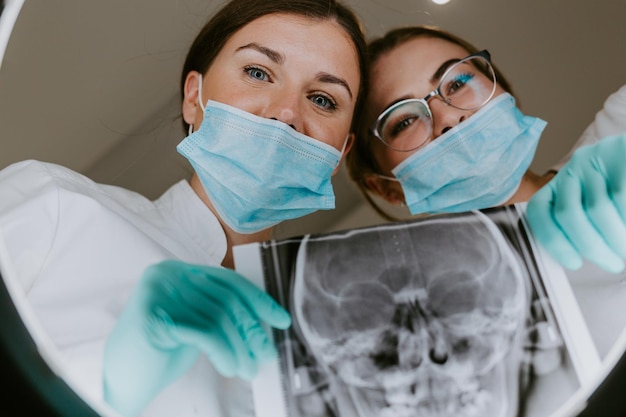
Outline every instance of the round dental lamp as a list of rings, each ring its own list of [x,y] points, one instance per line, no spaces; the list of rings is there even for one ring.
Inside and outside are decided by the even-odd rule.
[[[105,414],[98,413],[82,399],[80,395],[66,383],[62,376],[62,371],[51,353],[47,351],[45,336],[38,328],[23,294],[9,264],[7,255],[0,230],[0,366],[3,383],[0,389],[0,415],[8,417],[18,416],[65,417],[75,416],[88,417],[97,417]],[[10,34],[23,4],[24,0],[1,0],[0,5],[0,70]]]
[[[0,230],[0,367],[3,383],[0,389],[0,415],[9,417],[16,416],[63,417],[95,417],[112,415],[111,411],[86,402],[79,393],[81,387],[72,387],[66,381],[61,363],[33,315],[8,259]],[[618,417],[626,415],[626,401],[624,397],[624,387],[626,380],[626,358],[623,351],[626,346],[626,331],[621,336],[605,361],[604,373],[598,377],[598,383],[585,390],[581,390],[552,417],[591,417],[595,416]],[[24,0],[0,0],[0,70],[10,35]]]
[[[65,417],[75,416],[94,417],[99,416],[64,380],[50,365],[49,360],[44,359],[44,355],[41,349],[46,349],[36,342],[24,323],[19,302],[12,296],[7,283],[6,275],[3,271],[0,286],[0,362],[4,381],[3,386],[0,390],[0,414],[7,417],[18,416]]]

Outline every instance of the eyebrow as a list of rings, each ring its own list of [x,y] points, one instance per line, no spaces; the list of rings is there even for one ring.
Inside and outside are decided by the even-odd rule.
[[[284,55],[272,49],[263,46],[253,42],[246,45],[240,46],[242,47],[237,48],[236,52],[247,49],[252,49],[257,51],[267,56],[271,60],[277,64],[283,64],[285,60]]]
[[[343,79],[337,76],[323,72],[318,73],[316,78],[321,82],[335,84],[342,86],[346,89],[349,95],[350,99],[352,99],[353,95],[351,90],[347,82]]]
[[[259,52],[267,56],[272,61],[277,64],[281,65],[284,63],[285,59],[284,55],[277,51],[254,42],[241,46],[236,49],[236,52],[247,49],[251,49]],[[346,89],[351,100],[353,98],[353,94],[348,84],[344,79],[326,72],[321,72],[317,74],[316,79],[321,82],[340,85]]]
[[[430,81],[433,84],[438,84],[441,78],[444,74],[447,69],[452,65],[460,61],[461,60],[457,58],[453,58],[446,61],[436,70],[433,76]]]

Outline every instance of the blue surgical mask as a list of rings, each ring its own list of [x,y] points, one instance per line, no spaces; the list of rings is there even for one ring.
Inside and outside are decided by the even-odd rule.
[[[236,232],[247,234],[265,229],[285,220],[301,217],[317,210],[334,208],[335,200],[331,180],[332,173],[339,163],[342,153],[329,145],[299,133],[285,123],[276,120],[259,117],[234,107],[209,100],[204,111],[204,117],[199,129],[192,133],[177,146],[178,152],[187,158],[195,170],[215,209],[223,221]]]
[[[531,163],[546,122],[540,119],[523,115],[515,105],[515,99],[507,92],[493,99],[469,118],[433,141],[395,167],[392,172],[402,186],[407,206],[412,214],[468,211],[501,205],[511,198],[519,186],[524,175]]]

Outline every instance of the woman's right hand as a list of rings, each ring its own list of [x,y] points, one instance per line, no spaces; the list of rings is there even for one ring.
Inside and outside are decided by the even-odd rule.
[[[290,315],[266,293],[234,271],[219,267],[193,265],[178,261],[166,261],[147,268],[106,344],[104,358],[104,394],[106,402],[126,417],[135,416],[165,387],[188,371],[201,353],[205,354],[218,372],[227,377],[237,376],[246,379],[254,377],[260,363],[276,357],[278,353],[261,323],[281,329],[289,328],[291,322]]]

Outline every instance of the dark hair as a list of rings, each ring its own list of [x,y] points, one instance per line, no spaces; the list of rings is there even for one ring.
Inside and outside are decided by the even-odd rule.
[[[346,167],[351,178],[356,184],[364,197],[377,213],[388,220],[398,220],[382,210],[374,201],[368,193],[368,189],[365,179],[372,174],[381,174],[382,172],[375,159],[370,145],[372,138],[368,130],[368,121],[364,119],[355,129],[356,135],[355,143],[346,157]],[[434,26],[421,25],[417,26],[403,27],[391,30],[381,37],[370,41],[368,48],[368,67],[371,68],[384,54],[413,39],[420,37],[427,37],[441,39],[460,46],[470,54],[476,53],[480,50],[465,40],[449,32]],[[507,92],[514,96],[511,85],[497,67],[492,63],[498,84]]]
[[[240,29],[257,18],[274,13],[288,13],[321,20],[333,20],[342,26],[353,42],[359,61],[361,79],[351,131],[354,131],[358,125],[356,121],[357,116],[362,114],[365,90],[368,79],[368,67],[366,61],[366,53],[367,47],[361,24],[353,11],[335,0],[232,0],[216,13],[205,25],[197,35],[189,50],[182,69],[180,88],[181,94],[184,98],[184,86],[186,78],[190,71],[206,72],[229,38]],[[183,119],[183,126],[186,133],[189,126]]]

